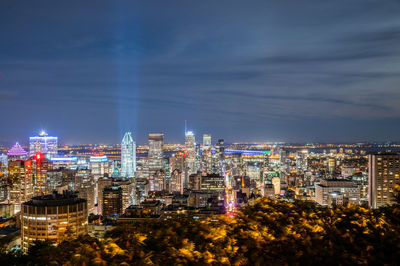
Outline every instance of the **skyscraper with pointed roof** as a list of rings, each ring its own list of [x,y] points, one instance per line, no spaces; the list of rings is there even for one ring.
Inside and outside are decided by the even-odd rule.
[[[126,132],[122,140],[121,147],[121,177],[127,178],[131,178],[134,177],[136,170],[136,144],[132,137],[132,133],[130,132]]]
[[[7,156],[11,159],[24,159],[26,158],[28,153],[24,150],[18,142],[16,142],[16,144],[11,148],[7,154]]]

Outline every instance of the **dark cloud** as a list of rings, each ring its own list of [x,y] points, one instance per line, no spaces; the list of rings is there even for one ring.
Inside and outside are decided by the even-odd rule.
[[[396,138],[400,123],[394,124],[400,117],[400,75],[400,31],[399,2],[394,0],[382,2],[373,0],[335,1],[304,0],[296,1],[179,1],[150,1],[41,1],[41,5],[28,1],[7,2],[0,10],[0,74],[0,112],[5,113],[14,110],[10,115],[1,116],[0,140],[24,139],[43,126],[71,142],[103,141],[116,143],[126,129],[132,129],[139,142],[145,142],[147,132],[165,132],[168,140],[183,141],[183,120],[189,120],[189,125],[199,134],[210,131],[215,137],[225,137],[229,141],[250,140],[353,140],[368,139],[387,140]]]
[[[214,95],[218,95],[244,97],[259,99],[278,100],[301,101],[324,102],[338,104],[358,106],[366,107],[370,107],[374,109],[381,109],[385,110],[392,111],[391,109],[385,106],[378,105],[374,104],[362,103],[358,103],[354,101],[337,98],[329,98],[321,96],[313,95],[306,96],[302,95],[291,95],[293,96],[287,95],[264,95],[256,94],[245,92],[237,92],[220,90],[218,91],[210,91],[208,92]]]

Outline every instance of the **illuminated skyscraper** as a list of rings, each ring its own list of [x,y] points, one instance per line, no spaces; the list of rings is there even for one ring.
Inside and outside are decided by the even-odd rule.
[[[5,177],[8,175],[8,163],[7,156],[3,154],[1,155],[0,156],[0,201],[2,201],[6,200],[8,196],[7,187],[7,181]]]
[[[182,194],[183,194],[183,178],[182,171],[178,170],[180,169],[175,169],[171,174],[171,176],[169,186],[169,191],[172,192],[178,192]]]
[[[33,185],[32,164],[32,160],[12,160],[8,162],[8,177],[9,189],[8,191],[9,195],[9,202],[14,205],[14,213],[20,212],[20,207],[23,202],[30,200],[33,196]]]
[[[203,134],[203,148],[208,148],[206,149],[210,148],[211,150],[212,140],[211,135],[209,134]]]
[[[103,177],[97,180],[95,188],[95,202],[97,202],[97,206],[96,213],[100,215],[102,214],[103,210],[103,192],[105,187],[112,185],[112,179],[106,176],[107,177]]]
[[[91,170],[95,180],[96,181],[101,177],[102,177],[106,174],[108,175],[110,171],[110,164],[108,160],[107,156],[104,155],[104,153],[95,153],[90,157],[88,166],[90,170]]]
[[[215,146],[215,158],[214,173],[218,172],[218,173],[222,174],[223,171],[222,170],[224,166],[225,160],[225,148],[224,141],[223,139],[219,139],[217,144]]]
[[[8,162],[3,166],[3,170],[6,165],[7,165],[8,178],[7,179],[9,184],[8,191],[8,198],[10,203],[14,205],[14,213],[19,212],[21,203],[31,199],[33,196],[33,181],[32,164],[32,160],[27,160],[27,152],[17,143],[8,151],[7,156]],[[0,172],[2,171],[0,168]]]
[[[211,135],[209,134],[204,134],[203,137],[202,157],[202,167],[205,173],[212,173],[212,146]]]
[[[152,176],[151,183],[152,183],[151,186],[153,191],[161,191],[165,189],[166,189],[166,181],[165,174],[164,170],[159,170]]]
[[[102,213],[104,217],[108,217],[117,215],[122,213],[123,209],[123,192],[121,187],[119,186],[108,186],[103,189],[103,204],[102,209],[103,207]]]
[[[99,188],[99,182],[98,184],[99,179],[109,175],[110,171],[110,164],[108,160],[107,156],[104,155],[104,153],[95,153],[90,158],[89,163],[88,165],[94,178],[95,188],[95,204],[98,204],[98,211],[102,211],[101,207],[99,207],[101,199],[102,198],[98,196],[103,192]]]
[[[34,196],[39,196],[44,195],[48,193],[47,174],[49,163],[49,162],[42,153],[36,153],[35,155],[31,157],[32,165],[33,182],[34,188]]]
[[[3,154],[1,154],[0,157],[0,173],[4,174],[4,176],[7,172],[8,162],[7,156]]]
[[[183,193],[183,189],[185,176],[185,158],[184,153],[174,153],[170,159],[170,169],[171,175],[170,179],[169,188],[170,192],[179,192]]]
[[[219,162],[220,161],[224,161],[225,159],[225,150],[224,139],[219,139],[217,144],[216,147],[216,153],[218,157]]]
[[[58,151],[57,152],[58,146],[58,137],[48,136],[48,134],[44,131],[42,131],[39,135],[39,136],[30,137],[29,140],[30,143],[29,156],[33,156],[37,153],[42,153],[49,157],[51,157],[57,155]]]
[[[196,151],[195,136],[192,131],[187,131],[185,135],[185,148],[186,160],[186,164],[187,170],[189,175],[193,173],[197,173],[196,164],[195,166],[196,155]]]
[[[156,171],[163,169],[164,165],[163,160],[164,153],[163,155],[164,135],[162,134],[149,134],[149,144],[148,161],[150,176],[155,174]]]
[[[396,184],[400,184],[400,154],[394,154],[389,153],[385,154],[373,154],[369,155],[369,178],[368,182],[369,202],[369,206],[373,208],[377,208],[388,204],[392,204],[396,201],[393,196],[393,189]]]
[[[124,136],[121,145],[121,177],[127,178],[131,178],[135,176],[136,168],[136,144],[132,137],[132,133],[131,132],[127,132]]]
[[[113,186],[117,186],[121,187],[122,193],[122,213],[126,212],[125,211],[129,206],[134,204],[134,196],[135,198],[134,192],[135,194],[134,184],[131,180],[125,179],[113,179],[112,184]]]

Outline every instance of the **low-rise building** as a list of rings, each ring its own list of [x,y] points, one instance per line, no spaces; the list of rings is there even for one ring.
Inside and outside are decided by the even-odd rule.
[[[360,192],[359,187],[355,185],[353,181],[349,180],[339,179],[322,179],[319,184],[315,184],[315,200],[318,204],[327,206],[338,205],[343,205],[348,203],[351,204],[359,204],[360,200]]]

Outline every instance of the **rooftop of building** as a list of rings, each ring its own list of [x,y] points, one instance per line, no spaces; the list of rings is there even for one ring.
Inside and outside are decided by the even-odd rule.
[[[317,185],[321,187],[354,187],[355,185],[353,181],[348,179],[341,179],[333,178],[331,179],[321,179],[320,183],[318,184]]]
[[[7,156],[26,156],[27,154],[27,153],[21,146],[18,142],[8,151]]]
[[[104,191],[115,191],[122,190],[122,188],[118,185],[112,185],[104,187]]]
[[[74,192],[70,191],[65,191],[61,194],[55,191],[51,194],[39,196],[32,198],[31,200],[24,203],[21,205],[28,206],[62,206],[69,205],[86,202],[86,200],[84,199],[78,198],[76,194]]]
[[[389,156],[400,155],[400,153],[396,152],[392,152],[386,151],[384,152],[369,153],[371,154],[369,155],[376,155],[385,156]]]

